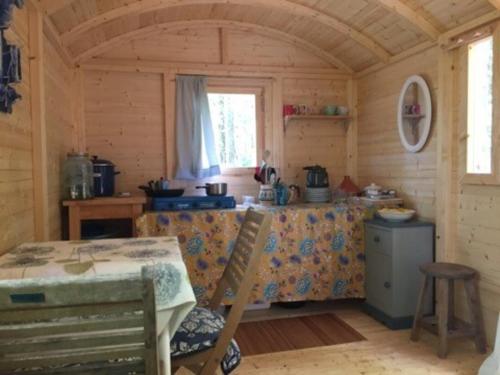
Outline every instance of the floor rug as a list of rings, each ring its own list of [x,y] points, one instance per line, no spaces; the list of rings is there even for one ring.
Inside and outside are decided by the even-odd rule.
[[[244,356],[317,347],[334,345],[348,343],[365,340],[363,336],[334,314],[330,313],[298,317],[276,319],[261,321],[240,323],[236,332],[235,337]]]

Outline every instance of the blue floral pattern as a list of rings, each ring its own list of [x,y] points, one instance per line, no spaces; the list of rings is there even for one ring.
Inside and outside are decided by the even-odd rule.
[[[347,287],[348,283],[346,280],[338,279],[334,284],[333,291],[333,295],[336,296],[341,296],[344,292]]]
[[[196,236],[188,240],[187,247],[187,251],[189,255],[194,256],[198,255],[203,251],[204,247],[204,243],[202,239],[200,237]]]
[[[264,289],[264,296],[266,300],[271,300],[277,297],[278,293],[278,284],[274,282],[271,282],[266,285]]]
[[[338,252],[343,250],[345,245],[345,240],[344,233],[342,232],[338,232],[333,238],[331,245],[332,250]]]
[[[160,263],[153,266],[147,266],[142,268],[142,277],[146,279],[152,279],[155,286],[155,292],[156,302],[159,307],[168,306],[180,292],[181,278],[181,273],[173,265],[169,264]]]
[[[300,247],[300,254],[303,256],[307,256],[312,255],[315,247],[315,241],[311,239],[305,239],[301,242]]]
[[[300,295],[306,295],[310,290],[312,285],[312,281],[311,276],[307,275],[298,280],[298,281],[296,285],[296,292]]]
[[[272,253],[276,250],[277,244],[277,239],[275,234],[273,233],[272,233],[268,236],[264,250],[265,253]]]

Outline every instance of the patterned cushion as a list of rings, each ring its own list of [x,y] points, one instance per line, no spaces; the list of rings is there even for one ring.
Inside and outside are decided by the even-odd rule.
[[[181,324],[171,341],[171,358],[178,358],[206,350],[210,348],[214,347],[219,335],[225,324],[225,320],[223,316],[217,312],[203,308],[195,307],[188,315]],[[241,355],[240,350],[235,340],[233,339],[227,349],[226,354],[221,363],[221,367],[224,374],[228,374],[238,366],[241,360]]]

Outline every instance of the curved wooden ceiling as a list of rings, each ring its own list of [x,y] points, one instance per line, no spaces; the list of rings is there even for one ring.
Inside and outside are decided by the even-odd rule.
[[[146,35],[161,28],[196,27],[205,22],[222,27],[244,28],[298,45],[322,58],[344,71],[359,71],[377,63],[389,61],[392,57],[423,43],[436,42],[441,33],[493,11],[496,0],[384,0],[158,0],[38,0],[48,17],[49,23],[73,61],[80,62],[92,57],[121,42]]]

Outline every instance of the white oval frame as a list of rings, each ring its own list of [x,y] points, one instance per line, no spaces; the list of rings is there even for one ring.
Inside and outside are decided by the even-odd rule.
[[[406,80],[403,86],[399,96],[397,120],[399,133],[402,144],[407,151],[414,153],[421,151],[427,142],[430,134],[432,117],[432,105],[430,91],[426,82],[420,75],[413,75]],[[413,145],[408,142],[405,135],[403,127],[404,125],[403,113],[404,99],[406,92],[410,85],[416,83],[424,94],[423,102],[420,103],[422,112],[426,115],[419,121],[424,121],[423,131],[418,142]]]

